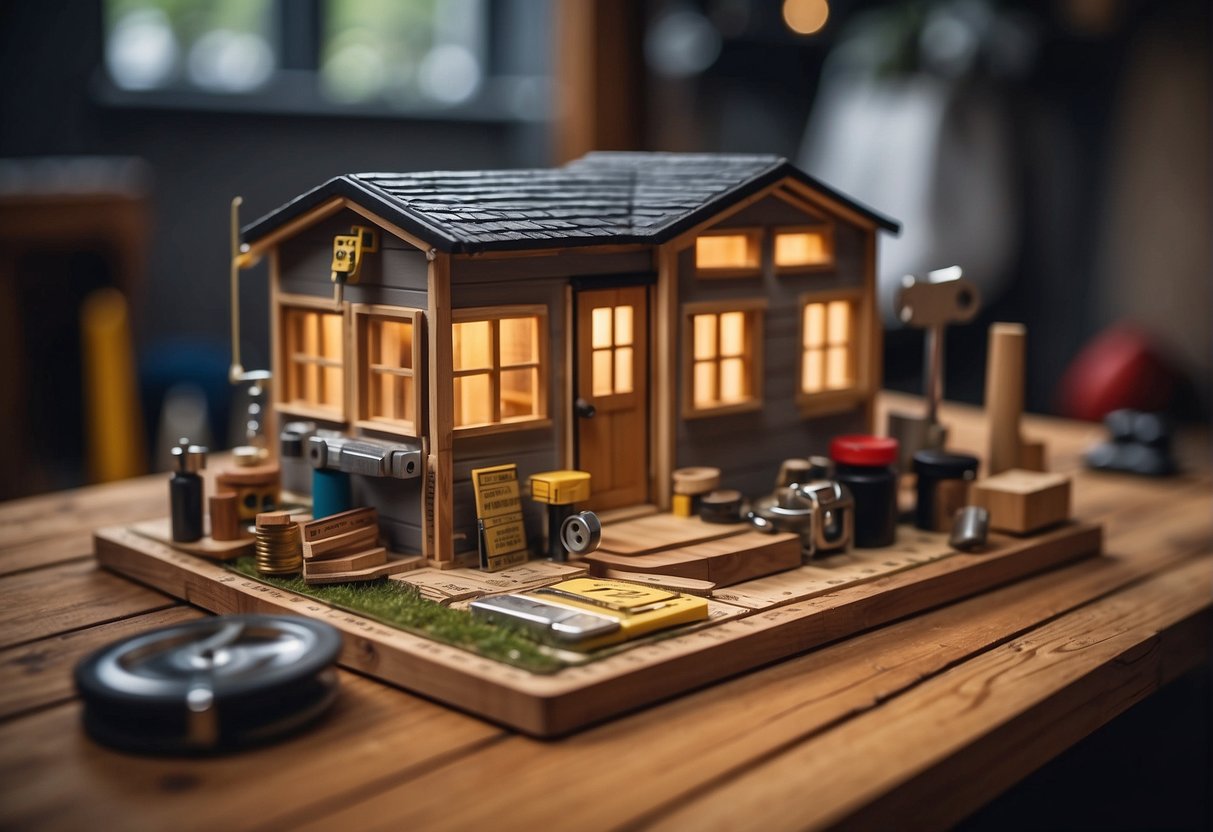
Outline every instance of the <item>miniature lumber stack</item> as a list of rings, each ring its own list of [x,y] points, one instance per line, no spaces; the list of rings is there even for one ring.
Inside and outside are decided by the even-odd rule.
[[[375,508],[359,508],[309,522],[303,525],[303,578],[307,584],[318,584],[372,580],[412,568],[414,564],[408,561],[388,561],[386,548],[378,545],[378,517]]]

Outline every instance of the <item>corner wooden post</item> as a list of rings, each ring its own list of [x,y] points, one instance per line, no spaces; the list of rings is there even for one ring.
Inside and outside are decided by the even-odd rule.
[[[450,256],[430,250],[427,281],[428,295],[427,324],[428,340],[428,418],[429,456],[427,462],[427,477],[432,477],[433,487],[426,534],[432,542],[429,557],[440,563],[454,561],[452,500],[453,482],[453,371],[450,290]]]
[[[655,359],[651,390],[664,391],[659,395],[651,395],[650,400],[653,413],[651,441],[654,480],[651,496],[660,510],[669,510],[672,502],[672,473],[676,463],[676,415],[678,411],[678,356],[682,354],[678,349],[678,254],[673,245],[663,245],[657,251],[657,279],[653,330],[655,342],[650,353]]]

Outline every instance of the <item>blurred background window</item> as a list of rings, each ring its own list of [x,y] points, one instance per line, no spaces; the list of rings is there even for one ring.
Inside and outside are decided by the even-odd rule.
[[[485,0],[167,0],[104,0],[105,65],[109,81],[122,93],[192,93],[285,95],[296,107],[357,105],[400,111],[465,104],[483,90],[490,67],[490,7]]]

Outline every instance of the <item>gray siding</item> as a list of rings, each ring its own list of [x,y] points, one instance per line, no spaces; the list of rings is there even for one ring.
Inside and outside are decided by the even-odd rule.
[[[495,435],[464,437],[455,434],[453,472],[454,487],[452,499],[456,553],[476,549],[476,513],[471,477],[472,469],[507,463],[517,463],[527,534],[533,548],[538,548],[544,529],[544,509],[527,498],[525,484],[528,475],[561,467],[561,426],[567,417],[568,383],[565,364],[566,323],[564,314],[567,277],[534,279],[528,272],[515,271],[513,281],[464,282],[461,269],[452,268],[452,273],[462,275],[452,280],[452,308],[494,307],[521,304],[546,306],[548,310],[548,408],[551,425],[544,428],[519,430]],[[531,259],[509,259],[517,268]]]
[[[351,303],[371,303],[422,309],[427,309],[428,264],[425,254],[387,232],[379,230],[379,252],[367,256],[361,269],[359,283],[345,287],[344,298]],[[279,246],[279,287],[281,292],[327,297],[333,294],[330,272],[333,237],[339,234],[348,234],[352,225],[374,225],[350,210],[343,210],[283,242]],[[380,513],[382,530],[390,547],[398,552],[421,552],[423,528],[422,492],[425,478],[409,480],[353,476],[351,488],[354,505],[374,506]],[[391,441],[397,437],[358,429],[346,431],[352,435],[364,434]],[[321,427],[340,428],[338,424],[321,423]]]
[[[772,236],[764,236],[763,269],[761,276],[738,278],[697,278],[693,248],[681,253],[678,260],[679,305],[693,302],[762,298],[769,304],[763,315],[763,407],[760,411],[682,420],[682,401],[677,402],[676,467],[707,465],[722,468],[724,486],[738,489],[753,497],[771,491],[780,462],[786,458],[826,452],[831,436],[866,429],[864,409],[806,420],[797,406],[800,352],[800,296],[806,292],[863,285],[865,230],[835,218],[835,268],[831,271],[775,274],[771,258]],[[774,197],[760,201],[721,222],[716,228],[809,225],[819,221]],[[681,397],[685,360],[679,360],[677,394]],[[684,320],[680,310],[678,344],[682,344]]]

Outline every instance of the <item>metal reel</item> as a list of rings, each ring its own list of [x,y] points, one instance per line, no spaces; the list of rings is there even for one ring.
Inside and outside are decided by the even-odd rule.
[[[573,554],[583,555],[595,551],[601,543],[602,526],[600,520],[593,511],[583,511],[566,518],[561,525],[560,532],[561,542],[568,551]]]

